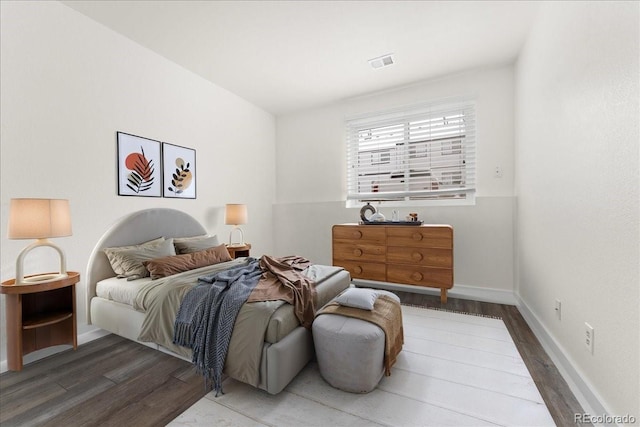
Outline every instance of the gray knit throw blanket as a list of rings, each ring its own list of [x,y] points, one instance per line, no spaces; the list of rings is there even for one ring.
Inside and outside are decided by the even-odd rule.
[[[259,280],[262,273],[257,259],[250,259],[248,264],[232,268],[212,275],[199,278],[196,286],[186,294],[180,306],[175,322],[173,343],[192,349],[193,354],[192,359],[199,373],[204,376],[208,386],[216,391],[216,397],[222,392],[222,373],[235,321],[241,307],[246,301]]]

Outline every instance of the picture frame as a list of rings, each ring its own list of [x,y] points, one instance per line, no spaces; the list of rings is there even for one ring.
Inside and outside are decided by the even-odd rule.
[[[162,163],[161,142],[154,140],[122,132],[117,132],[117,181],[118,195],[123,196],[156,197],[162,197],[162,178],[161,167]]]
[[[197,176],[196,159],[196,150],[164,142],[162,150],[163,152],[163,177],[164,181],[163,190],[163,197],[168,198],[196,199],[196,180]]]

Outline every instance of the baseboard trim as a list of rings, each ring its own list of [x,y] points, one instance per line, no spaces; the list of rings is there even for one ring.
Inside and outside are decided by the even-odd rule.
[[[79,335],[77,339],[79,345],[81,345],[110,334],[111,332],[97,328],[96,328]],[[47,349],[40,350],[39,352],[31,354],[27,356],[33,356],[25,363],[30,363],[63,351],[66,351],[73,346],[61,346],[60,350],[56,351],[46,351]],[[0,373],[8,371],[8,364],[6,359],[1,361],[0,362]]]
[[[515,297],[513,291],[456,284],[448,292],[448,297],[486,302],[509,305],[518,305]],[[382,289],[403,291],[423,294],[440,295],[440,288],[432,288],[375,281],[359,279],[353,279],[352,282],[356,285]]]
[[[105,336],[111,334],[111,332],[98,328],[96,328],[81,334],[78,337],[78,345],[81,345]]]
[[[516,293],[517,307],[526,322],[549,356],[568,385],[583,409],[585,413],[595,416],[606,416],[610,414],[603,402],[603,400],[580,371],[575,366],[572,359],[563,348],[553,337],[539,319],[524,301]]]

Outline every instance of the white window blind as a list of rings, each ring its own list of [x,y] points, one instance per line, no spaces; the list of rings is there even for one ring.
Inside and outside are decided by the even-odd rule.
[[[378,114],[347,121],[347,162],[348,166],[347,181],[348,200],[367,201],[409,201],[439,199],[462,199],[475,190],[475,104],[469,100],[425,105],[404,110]]]

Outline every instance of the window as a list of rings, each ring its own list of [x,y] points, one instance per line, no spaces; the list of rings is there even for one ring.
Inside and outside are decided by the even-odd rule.
[[[465,200],[472,197],[475,189],[475,106],[470,100],[417,106],[403,110],[371,115],[347,121],[347,162],[348,166],[347,181],[347,199],[351,201],[378,201],[400,203],[433,200]]]

